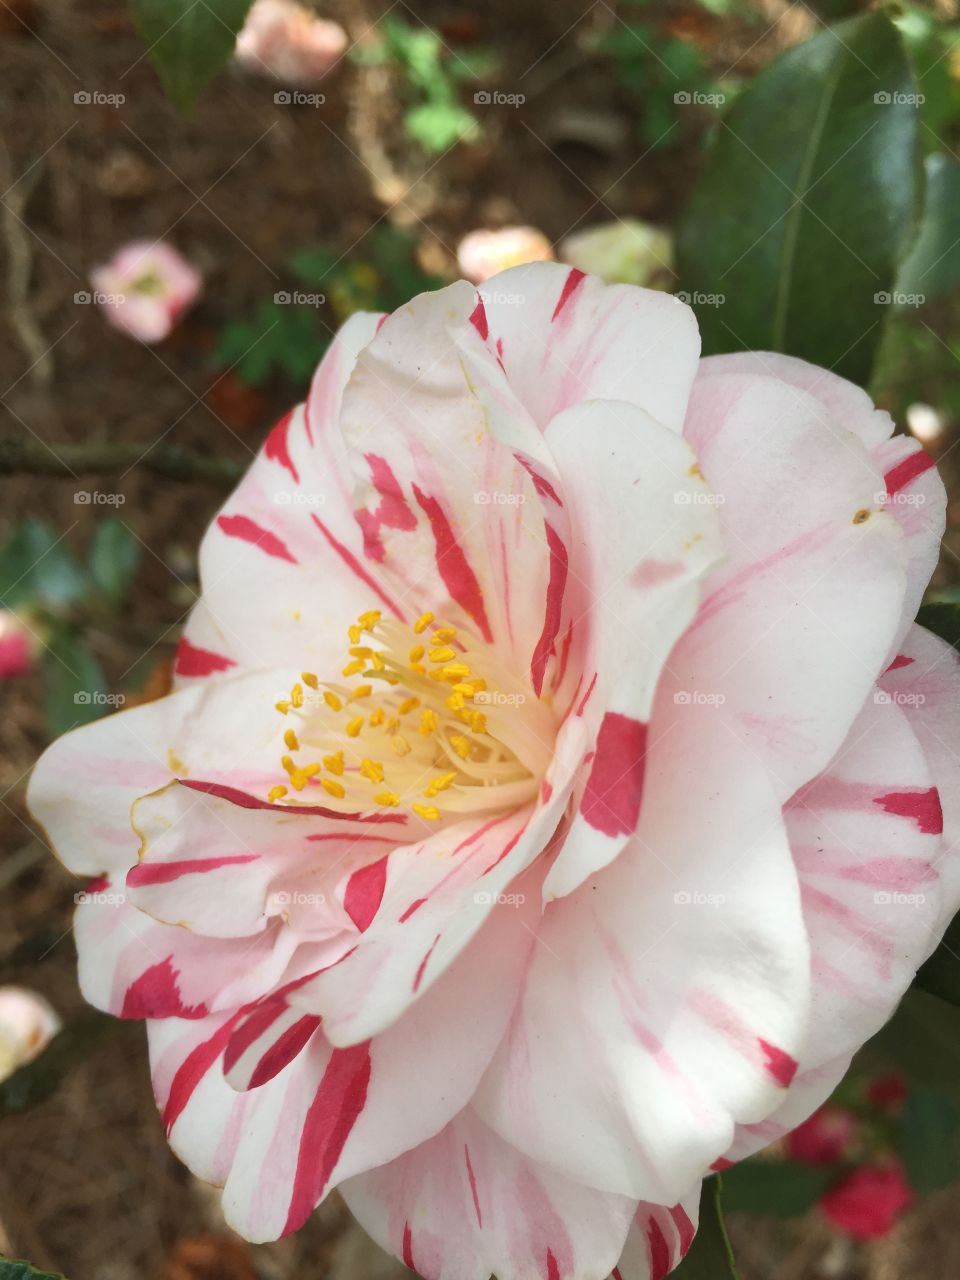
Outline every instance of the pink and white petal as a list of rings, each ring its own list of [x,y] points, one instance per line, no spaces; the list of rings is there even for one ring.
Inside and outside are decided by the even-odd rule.
[[[824,425],[822,407],[806,394],[762,376],[716,375],[695,384],[685,431],[710,486],[723,500],[719,514],[730,559],[708,579],[700,612],[671,655],[669,673],[678,699],[712,699],[720,705],[726,726],[765,760],[783,801],[823,769],[839,748],[884,666],[899,624],[907,581],[903,531],[878,499],[883,478],[859,441],[841,428]]]
[[[607,283],[566,265],[537,263],[511,268],[487,280],[479,290],[484,309],[488,344],[498,353],[511,386],[541,430],[559,413],[582,401],[602,398],[631,402],[675,432],[681,431],[689,391],[697,370],[700,342],[695,316],[688,307],[663,292]]]
[[[714,1162],[713,1168],[720,1171],[758,1152],[794,1129],[816,1111],[833,1093],[849,1069],[852,1056],[846,1054],[810,1069],[799,1071],[787,1092],[782,1103],[766,1120],[758,1124],[737,1126],[733,1142],[723,1156]]]
[[[502,918],[516,913],[504,904],[475,942],[401,1021],[373,1040],[341,1049],[331,1047],[320,1028],[278,1073],[258,1087],[238,1094],[223,1077],[223,1054],[249,1011],[240,1009],[228,1018],[189,1023],[174,1019],[148,1024],[155,1089],[173,1149],[198,1176],[225,1186],[224,1207],[228,1222],[249,1240],[268,1240],[299,1228],[328,1191],[340,1181],[371,1169],[428,1140],[466,1105],[507,1024],[534,938]]]
[[[622,1256],[611,1274],[611,1280],[662,1280],[677,1267],[690,1248],[698,1226],[701,1189],[699,1182],[695,1189],[671,1207],[641,1202],[632,1221]]]
[[[346,1181],[339,1190],[356,1218],[375,1241],[426,1280],[487,1280],[493,1274],[513,1280],[606,1280],[619,1257],[637,1206],[629,1198],[596,1191],[533,1163],[494,1132],[468,1107],[435,1137],[385,1165]]]
[[[545,435],[560,474],[571,526],[568,579],[559,628],[572,631],[582,686],[591,691],[583,713],[594,751],[575,819],[544,885],[547,899],[572,892],[586,877],[613,859],[635,829],[641,809],[646,741],[657,684],[672,647],[697,613],[700,580],[723,556],[716,511],[688,444],[632,404],[595,400],[566,411],[551,422]]]
[[[512,1029],[481,1085],[475,1104],[489,1124],[531,1157],[598,1188],[661,1204],[675,1204],[732,1139],[735,1124],[760,1122],[779,1105],[795,1070],[809,1015],[809,953],[795,873],[777,798],[764,769],[748,749],[732,737],[724,750],[699,748],[694,738],[688,757],[655,740],[648,759],[648,792],[638,832],[617,859],[571,894],[548,905]],[[578,1118],[576,1125],[556,1125],[557,1107]]]
[[[121,887],[105,881],[80,894],[74,925],[78,956],[80,988],[87,1002],[124,1019],[204,1018],[208,1013],[230,1009],[265,995],[275,987],[287,970],[298,941],[290,932],[276,926],[247,938],[208,939],[172,925],[157,922],[129,902]]]
[[[540,437],[469,319],[477,304],[475,289],[462,283],[417,298],[387,318],[374,341],[361,353],[343,400],[342,427],[354,470],[356,514],[363,531],[366,560],[384,572],[416,615],[423,608],[529,661],[543,624],[528,602],[546,598],[549,559],[540,497],[518,445],[538,446]],[[497,392],[497,413],[490,405],[494,386]]]

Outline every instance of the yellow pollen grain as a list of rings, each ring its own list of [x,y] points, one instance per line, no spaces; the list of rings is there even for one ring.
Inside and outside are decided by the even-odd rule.
[[[451,771],[440,775],[436,778],[432,779],[425,794],[432,797],[445,790],[454,782],[457,776],[456,772]]]
[[[366,646],[354,646],[349,649],[350,656],[357,658],[369,659],[373,653],[372,649]]]
[[[425,649],[423,645],[416,645],[410,648],[408,656],[410,663],[419,663],[425,654]]]
[[[380,610],[367,610],[358,617],[358,622],[363,629],[371,632],[383,615]]]
[[[411,696],[400,703],[397,709],[399,715],[404,715],[420,706],[420,699],[414,696]]]
[[[303,691],[302,687],[299,683],[295,683],[291,691],[291,704],[297,709],[303,705]]]
[[[422,663],[416,662],[412,662],[410,665],[410,670],[417,674],[426,674],[426,668]]]
[[[457,638],[457,629],[453,627],[444,627],[436,630],[431,637],[434,644],[445,644]]]
[[[321,765],[315,764],[311,764],[297,770],[291,774],[291,783],[297,791],[302,791],[307,783],[308,779],[316,775],[319,771]]]
[[[392,749],[396,755],[402,757],[408,754],[412,749],[410,744],[402,734],[397,734],[392,737],[391,741]]]
[[[418,730],[421,735],[427,736],[436,730],[438,723],[438,718],[436,712],[430,708],[426,708],[421,711]]]
[[[447,697],[446,702],[447,707],[454,711],[460,711],[464,709],[465,705],[465,699],[463,694],[455,691]]]
[[[315,690],[318,689],[319,683],[317,675],[307,671],[301,673],[301,678],[304,684],[310,688]]]
[[[289,712],[290,704],[287,700],[282,700],[275,703],[275,708],[280,712],[285,715]]]
[[[362,628],[358,625],[351,625],[348,629],[348,636],[351,644],[359,644],[360,640],[362,637]]]
[[[428,655],[431,662],[438,663],[445,663],[452,662],[457,656],[456,652],[451,646],[441,646],[430,649]]]
[[[372,782],[379,783],[383,781],[384,775],[384,764],[365,758],[361,762],[360,769],[360,773]]]
[[[358,700],[370,696],[372,692],[372,686],[369,684],[358,685],[352,692],[351,695],[351,700]]]
[[[401,723],[399,717],[393,717],[386,722],[385,731],[389,734],[395,733],[400,727]]]
[[[377,651],[373,651],[370,657],[370,661],[375,671],[383,671],[386,665],[382,657]]]
[[[354,718],[347,723],[346,728],[347,735],[353,738],[357,737],[360,733],[363,727],[364,719],[362,715]]]
[[[860,524],[866,522],[870,517],[871,512],[867,509],[859,509],[853,517],[853,524]]]
[[[469,739],[463,735],[451,735],[450,742],[454,750],[461,758],[466,759],[468,756],[472,745]]]
[[[333,779],[325,778],[320,779],[322,786],[327,793],[336,798],[341,799],[345,796],[345,789],[343,785]]]
[[[293,729],[287,729],[284,734],[284,742],[290,751],[296,751],[300,749],[299,741],[295,732]]]
[[[414,632],[419,635],[426,631],[434,620],[434,613],[427,611],[420,616],[413,625]]]
[[[338,777],[344,773],[344,759],[342,750],[335,753],[326,755],[322,757],[323,766]]]
[[[325,691],[323,695],[324,700],[327,706],[333,710],[339,712],[342,708],[343,704],[340,698],[330,691]]]
[[[471,683],[459,682],[453,686],[453,693],[462,695],[465,698],[474,698],[476,691],[475,686]]]
[[[281,756],[281,765],[287,773],[291,775],[297,771],[297,767],[291,757],[287,755]]]
[[[428,806],[415,803],[411,805],[412,810],[424,819],[432,821],[440,819],[440,810],[434,806]]]
[[[398,793],[394,792],[382,792],[374,797],[376,803],[383,806],[390,807],[397,807],[400,803],[400,797]]]
[[[377,707],[369,717],[368,722],[370,726],[375,727],[382,725],[385,719],[385,714],[382,707]]]
[[[460,663],[451,663],[444,666],[441,673],[445,680],[460,680],[471,675],[470,669],[466,664]]]
[[[366,662],[362,659],[356,659],[345,666],[342,670],[342,676],[349,677],[358,674],[363,670]]]
[[[267,798],[269,802],[274,802],[282,798],[288,794],[288,790],[286,786],[279,784],[271,788],[268,793]]]

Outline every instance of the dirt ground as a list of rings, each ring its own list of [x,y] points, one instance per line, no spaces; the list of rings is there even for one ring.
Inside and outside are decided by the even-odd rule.
[[[284,262],[292,248],[321,241],[342,253],[359,244],[381,218],[419,231],[431,263],[452,274],[456,241],[475,227],[520,222],[540,226],[555,243],[573,228],[623,213],[669,224],[698,170],[698,132],[681,148],[644,157],[619,127],[628,108],[585,51],[584,36],[619,20],[605,2],[494,0],[483,6],[333,0],[323,9],[356,39],[387,10],[437,26],[451,39],[497,49],[501,89],[527,95],[525,106],[484,120],[486,140],[433,162],[403,140],[397,127],[396,86],[383,71],[344,64],[330,76],[323,111],[274,104],[274,84],[227,71],[203,94],[195,114],[184,119],[168,104],[121,0],[13,0],[0,6],[0,190],[4,191],[0,238],[5,286],[0,317],[0,433],[49,441],[164,441],[243,461],[255,452],[266,429],[304,390],[279,378],[251,397],[212,369],[211,352],[221,326],[290,281]],[[368,1245],[334,1197],[297,1237],[251,1250],[223,1227],[215,1195],[199,1185],[169,1153],[152,1103],[142,1032],[125,1026],[100,1046],[50,1101],[3,1124],[0,1170],[0,1249],[77,1280],[373,1280],[407,1273]],[[76,883],[37,842],[23,806],[24,777],[47,739],[38,676],[0,687],[0,952],[43,927],[53,943],[30,979],[66,1017],[81,1012],[69,926]],[[121,515],[143,543],[143,562],[121,630],[95,630],[91,641],[114,687],[127,687],[169,656],[194,593],[194,550],[221,497],[214,489],[170,483],[136,470],[109,487],[125,497]],[[733,1222],[744,1280],[943,1280],[960,1274],[959,1189],[929,1200],[887,1242],[864,1248],[843,1245],[820,1223]],[[157,348],[143,347],[108,328],[97,308],[72,300],[89,286],[88,273],[126,239],[167,237],[204,271],[203,300],[172,338]],[[20,476],[0,482],[0,538],[27,514],[41,514],[63,529],[71,546],[85,548],[97,512],[74,501],[77,482]],[[751,72],[816,21],[806,7],[766,0],[760,25],[741,29],[731,20],[710,30],[716,59]],[[573,112],[603,123],[603,145],[568,140],[556,123]],[[657,21],[680,30],[713,22],[700,8],[661,4]],[[121,106],[75,104],[82,91],[125,95]]]

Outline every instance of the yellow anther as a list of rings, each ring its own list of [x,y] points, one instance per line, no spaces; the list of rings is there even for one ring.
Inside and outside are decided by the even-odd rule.
[[[285,715],[287,714],[290,708],[290,703],[284,699],[275,703],[275,708],[280,712]]]
[[[285,755],[281,757],[281,765],[287,773],[291,775],[297,771],[297,766],[290,756]]]
[[[460,694],[465,698],[474,698],[476,691],[475,687],[472,683],[462,682],[458,682],[453,687],[453,692]]]
[[[438,718],[436,712],[430,708],[424,708],[420,714],[418,731],[421,735],[428,736],[436,730],[438,723]]]
[[[320,765],[314,763],[297,770],[291,774],[291,783],[297,791],[303,790],[308,779],[316,775],[320,769]]]
[[[413,625],[414,632],[419,635],[423,633],[431,624],[434,620],[434,613],[427,611],[420,616]]]
[[[369,717],[368,722],[370,726],[375,727],[382,725],[385,719],[385,714],[382,707],[377,707]]]
[[[288,791],[287,787],[281,784],[278,784],[271,788],[268,793],[267,798],[269,802],[274,802],[282,798],[287,795]]]
[[[342,750],[335,753],[326,755],[322,757],[323,766],[334,774],[339,776],[343,774],[344,770],[344,758]]]
[[[404,715],[420,706],[420,699],[414,696],[411,696],[400,703],[397,709],[399,715]]]
[[[297,709],[303,705],[303,689],[301,684],[295,683],[291,691],[291,704]]]
[[[372,692],[372,686],[369,684],[358,685],[352,692],[351,695],[351,700],[358,700],[367,697],[369,697]]]
[[[461,758],[466,759],[470,752],[472,744],[467,736],[461,735],[451,735],[450,742],[454,750]]]
[[[362,628],[358,625],[351,625],[348,629],[348,634],[351,644],[359,644],[360,640],[362,637]]]
[[[456,690],[447,697],[446,702],[447,707],[456,712],[463,710],[466,704],[465,699],[463,694]]]
[[[404,736],[400,734],[395,734],[391,740],[392,749],[396,755],[402,757],[408,754],[412,749],[410,744]]]
[[[299,741],[295,732],[293,729],[287,729],[284,734],[284,742],[290,751],[296,751],[300,749]]]
[[[318,689],[319,683],[318,677],[314,673],[308,672],[302,672],[301,677],[302,680],[305,685],[314,690]]]
[[[457,629],[453,627],[443,627],[436,630],[431,637],[434,644],[445,644],[457,638]]]
[[[365,758],[361,762],[360,769],[360,773],[372,782],[379,783],[383,781],[384,775],[384,767],[382,763]]]
[[[412,647],[409,651],[409,662],[413,664],[419,663],[425,654],[425,650],[424,646],[419,644]]]
[[[355,717],[346,724],[346,731],[349,737],[354,738],[358,736],[362,729],[364,721],[363,715]]]
[[[400,727],[401,723],[399,717],[393,717],[386,722],[385,731],[389,734],[394,734]]]
[[[474,675],[470,677],[469,682],[473,689],[474,693],[487,690],[487,686],[486,681],[481,677]]]
[[[487,726],[487,722],[485,714],[471,708],[466,708],[462,714],[465,721],[475,733],[481,734],[486,732]]]
[[[400,803],[400,797],[398,793],[394,792],[383,792],[374,797],[377,804],[389,807],[397,807]]]
[[[339,712],[342,708],[343,704],[340,698],[330,691],[325,691],[323,695],[324,700],[327,706],[333,710]]]
[[[447,789],[455,781],[457,776],[456,772],[451,771],[440,775],[432,780],[424,794],[432,798],[434,796]]]
[[[410,665],[410,670],[417,674],[426,674],[426,668],[422,663],[416,662],[412,662]]]
[[[424,819],[432,821],[440,818],[440,810],[434,806],[428,806],[415,803],[411,805],[412,810]]]
[[[320,780],[322,786],[327,793],[336,798],[341,799],[345,796],[345,789],[342,784],[332,779],[326,778]]]
[[[430,649],[428,655],[431,662],[438,663],[446,663],[451,662],[457,657],[456,650],[449,646],[441,646]]]
[[[347,677],[355,675],[362,671],[366,665],[364,659],[356,659],[345,666],[342,670],[342,676]]]
[[[386,665],[383,659],[377,651],[373,651],[370,657],[370,661],[374,669],[379,672],[384,670]]]
[[[358,646],[350,647],[349,652],[352,657],[358,658],[369,659],[373,653],[372,649],[366,646]]]
[[[460,680],[470,676],[471,674],[470,668],[464,663],[451,663],[444,666],[441,673],[444,679],[451,680]]]
[[[372,631],[383,615],[380,610],[367,610],[358,617],[358,622],[363,629],[368,631]]]

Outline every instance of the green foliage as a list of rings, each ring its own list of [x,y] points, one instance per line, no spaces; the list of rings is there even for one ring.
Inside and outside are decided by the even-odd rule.
[[[90,572],[94,583],[113,607],[118,608],[122,604],[140,563],[141,547],[139,540],[127,525],[118,516],[108,516],[98,524],[91,541],[88,555]]]
[[[924,100],[920,103],[921,141],[925,150],[930,151],[952,147],[957,138],[960,121],[960,85],[952,72],[951,55],[960,49],[960,27],[942,23],[933,11],[909,4],[893,18],[903,38],[915,70],[918,91]]]
[[[135,20],[167,93],[180,110],[185,111],[192,106],[201,88],[228,61],[253,0],[131,0]]]
[[[329,332],[322,326],[316,307],[263,300],[248,319],[231,322],[222,330],[213,359],[216,366],[234,371],[249,386],[261,386],[277,374],[283,374],[299,385],[306,385],[329,341]]]
[[[918,623],[939,636],[954,647],[960,650],[960,605],[953,603],[935,603],[922,606],[917,616]]]
[[[45,703],[47,723],[52,735],[56,736],[100,717],[111,705],[106,701],[107,683],[103,670],[78,628],[64,626],[55,630],[46,646],[43,665],[46,689]]]
[[[784,1218],[803,1215],[812,1208],[820,1197],[839,1176],[836,1167],[822,1167],[766,1158],[755,1158],[739,1163],[723,1174],[723,1205],[726,1212],[750,1212]]]
[[[52,1273],[38,1270],[29,1263],[21,1260],[9,1260],[0,1258],[0,1280],[66,1280],[62,1273]]]
[[[756,77],[725,118],[710,149],[704,173],[680,227],[678,253],[682,288],[693,294],[706,354],[739,350],[780,350],[828,367],[858,383],[867,383],[897,271],[918,221],[921,194],[916,110],[908,98],[915,91],[906,55],[896,30],[882,13],[871,13],[824,31],[779,57]]]
[[[721,1179],[715,1176],[704,1183],[701,1194],[699,1227],[693,1243],[686,1257],[672,1273],[674,1280],[738,1280],[738,1274],[724,1224],[721,1204],[722,1194]]]
[[[936,1090],[921,1087],[911,1089],[906,1101],[902,1122],[900,1149],[908,1179],[912,1187],[920,1193],[931,1193],[960,1180],[960,1104]]]
[[[61,611],[77,602],[83,597],[86,587],[84,576],[67,547],[64,534],[58,534],[50,522],[30,517],[21,522],[0,552],[0,607],[15,610],[22,606],[35,603],[54,611]]]
[[[290,259],[290,267],[307,286],[322,288],[329,298],[340,321],[358,310],[393,311],[419,293],[439,287],[444,283],[440,278],[425,272],[416,261],[416,236],[385,223],[374,229],[364,241],[364,258],[350,256],[340,259],[324,247],[308,247],[296,252]]]
[[[76,1020],[62,1028],[37,1057],[0,1083],[0,1117],[28,1110],[49,1098],[70,1073],[110,1036],[118,1033],[125,1025],[121,1021],[91,1009]]]
[[[897,283],[897,292],[904,295],[924,296],[925,302],[943,296],[960,283],[960,163],[944,153],[937,152],[927,155],[925,162],[925,190],[923,214],[918,234],[906,259],[901,265]]]

